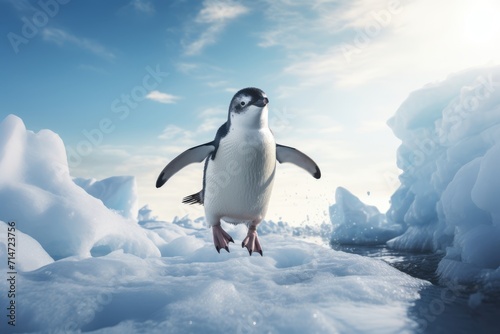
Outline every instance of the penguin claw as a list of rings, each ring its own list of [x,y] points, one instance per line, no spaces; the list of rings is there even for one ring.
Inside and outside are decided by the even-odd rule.
[[[230,252],[228,246],[229,242],[234,242],[233,238],[226,232],[225,232],[220,225],[215,225],[211,228],[213,228],[213,236],[214,244],[216,249],[219,254],[221,249],[225,249],[228,253]]]
[[[262,256],[263,256],[263,252],[259,241],[257,233],[254,228],[253,230],[248,231],[247,237],[243,240],[242,244],[242,248],[246,247],[248,251],[250,256],[251,256],[254,251],[258,253]]]

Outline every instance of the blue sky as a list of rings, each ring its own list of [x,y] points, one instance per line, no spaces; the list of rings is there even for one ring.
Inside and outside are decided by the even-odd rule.
[[[292,166],[280,166],[268,218],[282,218],[295,223],[324,220],[336,186],[344,186],[367,202],[387,210],[389,197],[397,186],[396,149],[399,143],[385,123],[394,113],[410,92],[430,82],[443,79],[452,72],[498,62],[500,27],[495,16],[500,6],[491,0],[432,1],[324,0],[307,1],[271,0],[249,1],[146,1],[49,0],[29,1],[0,0],[1,23],[0,66],[1,118],[10,113],[19,115],[30,130],[50,129],[59,134],[66,144],[72,176],[103,178],[114,175],[133,175],[137,176],[140,204],[148,204],[165,220],[177,215],[203,215],[202,208],[180,205],[181,197],[200,190],[202,165],[189,167],[158,191],[154,186],[156,177],[166,163],[186,148],[212,140],[217,128],[225,120],[229,101],[236,90],[254,85],[266,91],[270,99],[270,123],[278,142],[299,148],[315,159],[323,170],[323,177],[319,182]]]

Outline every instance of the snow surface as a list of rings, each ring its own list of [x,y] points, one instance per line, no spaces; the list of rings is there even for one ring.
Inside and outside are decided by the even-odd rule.
[[[264,257],[256,256],[250,257],[242,248],[232,247],[232,253],[216,253],[210,235],[204,231],[185,229],[174,224],[157,222],[156,229],[187,234],[172,241],[178,248],[177,253],[144,259],[121,251],[116,251],[105,256],[77,260],[72,258],[57,261],[35,271],[20,273],[17,290],[22,291],[22,297],[18,298],[17,332],[35,332],[49,329],[53,331],[88,331],[100,333],[128,333],[132,332],[165,333],[197,332],[202,333],[240,332],[247,333],[283,332],[292,333],[328,332],[359,332],[382,333],[407,331],[416,328],[416,323],[407,317],[407,312],[419,295],[419,290],[431,284],[404,274],[381,261],[336,251],[321,246],[274,234],[260,237],[266,248]],[[244,225],[227,229],[239,241],[247,233]],[[6,282],[1,282],[0,288],[6,288]],[[192,242],[183,242],[190,237]]]
[[[431,284],[402,273],[382,261],[341,252],[319,245],[299,240],[293,234],[303,235],[312,229],[292,229],[285,223],[264,223],[261,236],[265,256],[248,256],[248,252],[237,245],[231,245],[231,253],[216,253],[211,234],[203,219],[176,218],[173,222],[164,222],[157,219],[148,207],[142,207],[135,216],[132,211],[136,197],[134,180],[124,177],[98,181],[76,180],[88,193],[74,182],[68,172],[63,143],[57,135],[47,129],[36,133],[27,130],[19,118],[10,114],[0,125],[0,220],[16,222],[16,271],[16,332],[66,332],[127,333],[133,332],[164,333],[198,332],[209,333],[231,332],[244,333],[284,332],[291,333],[332,332],[363,332],[378,333],[414,331],[418,324],[407,314],[419,296],[419,291]],[[6,224],[1,222],[0,247],[2,277],[7,277],[6,258]],[[227,225],[226,229],[238,243],[246,236],[246,227]],[[5,321],[0,321],[0,332],[13,332]],[[7,291],[9,282],[1,278],[0,291]],[[8,299],[1,298],[0,309],[6,310]]]
[[[341,187],[337,187],[335,195],[335,203],[330,208],[330,219],[334,227],[331,237],[331,243],[343,245],[377,245],[384,244],[389,240],[401,234],[402,229],[400,224],[388,224],[385,214],[380,213],[376,207],[364,204],[355,196],[346,189]]]
[[[446,80],[428,85],[410,94],[388,123],[397,137],[403,141],[397,152],[397,164],[403,171],[400,177],[401,186],[393,195],[387,217],[390,222],[401,224],[406,230],[404,234],[388,242],[388,246],[399,249],[429,251],[445,251],[446,255],[440,263],[438,271],[442,278],[470,282],[481,283],[485,285],[498,284],[500,276],[500,116],[500,66],[469,70],[449,76]]]

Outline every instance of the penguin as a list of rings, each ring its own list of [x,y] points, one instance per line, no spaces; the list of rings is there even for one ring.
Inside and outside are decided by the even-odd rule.
[[[206,221],[212,229],[215,248],[219,253],[222,248],[229,252],[229,243],[235,240],[222,228],[221,221],[234,224],[246,223],[248,230],[247,236],[242,242],[242,248],[247,248],[250,257],[254,251],[263,256],[263,251],[258,238],[257,227],[266,215],[273,186],[276,169],[276,160],[280,163],[292,163],[304,169],[317,180],[322,176],[317,164],[307,155],[292,147],[277,144],[268,123],[268,97],[261,89],[251,87],[242,89],[235,94],[230,102],[227,121],[218,130],[214,140],[188,149],[168,163],[157,178],[156,187],[160,188],[175,174],[186,166],[196,162],[200,163],[204,161],[204,169],[202,190],[183,199],[183,203],[204,205]]]

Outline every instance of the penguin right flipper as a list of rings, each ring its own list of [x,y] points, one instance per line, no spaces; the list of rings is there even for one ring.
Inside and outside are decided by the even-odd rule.
[[[193,147],[185,151],[178,156],[169,163],[163,170],[160,174],[158,178],[156,183],[156,187],[159,188],[168,181],[170,177],[171,177],[180,170],[190,164],[197,162],[201,162],[207,158],[215,149],[215,145],[213,141],[197,146]]]
[[[295,148],[282,145],[276,143],[276,157],[278,162],[282,163],[287,162],[292,163],[302,168],[311,174],[314,178],[318,179],[322,176],[319,168],[315,162],[309,157],[305,154]]]

